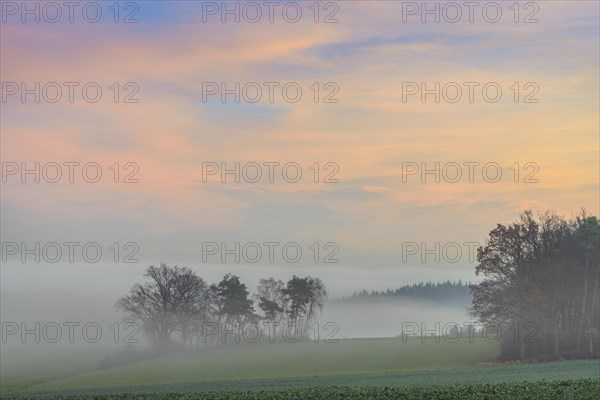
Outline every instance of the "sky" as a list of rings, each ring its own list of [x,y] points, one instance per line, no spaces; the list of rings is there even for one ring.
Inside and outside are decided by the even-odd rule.
[[[245,276],[307,274],[331,278],[326,283],[339,296],[363,288],[376,290],[424,280],[475,279],[472,251],[498,223],[509,224],[524,210],[553,210],[569,219],[582,208],[599,215],[599,4],[593,1],[520,2],[517,16],[509,1],[476,8],[470,23],[469,10],[458,1],[461,19],[448,2],[439,2],[440,22],[421,11],[421,2],[363,1],[279,2],[270,20],[266,2],[237,2],[239,23],[223,7],[235,10],[236,2],[139,1],[119,3],[118,16],[112,2],[78,2],[70,23],[67,12],[39,3],[39,22],[17,2],[3,2],[0,28],[2,189],[1,193],[2,287],[17,290],[43,267],[36,285],[45,285],[44,273],[121,292],[139,278],[144,267],[164,263],[188,266],[213,279],[230,270]],[[239,162],[239,183],[233,173],[221,175],[222,169],[233,170]],[[101,249],[99,259],[82,251]],[[74,260],[66,254],[73,241]],[[56,278],[57,285],[72,282]]]

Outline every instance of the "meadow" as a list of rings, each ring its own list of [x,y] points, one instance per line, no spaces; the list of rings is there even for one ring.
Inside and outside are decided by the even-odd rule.
[[[565,393],[561,398],[586,398],[585,393],[598,393],[600,366],[599,360],[566,361],[536,364],[498,364],[494,362],[499,350],[497,343],[477,339],[472,343],[465,339],[455,343],[437,342],[430,338],[423,344],[419,338],[409,338],[405,343],[399,338],[341,340],[337,343],[284,343],[239,346],[194,352],[178,353],[111,368],[77,373],[66,373],[59,360],[41,359],[37,363],[39,371],[56,362],[55,373],[47,376],[36,375],[36,382],[16,382],[3,378],[1,398],[35,398],[39,397],[76,398],[168,399],[205,398],[227,399],[280,398],[346,399],[363,398],[384,399],[411,398],[491,398],[495,397],[468,397],[474,395],[507,393],[522,399],[524,395],[546,398],[559,390]],[[87,363],[91,363],[89,353]],[[57,377],[58,371],[64,375]]]

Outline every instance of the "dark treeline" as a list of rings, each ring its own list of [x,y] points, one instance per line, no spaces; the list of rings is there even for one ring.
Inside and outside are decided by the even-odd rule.
[[[364,301],[375,300],[385,298],[391,298],[412,297],[444,302],[460,305],[470,306],[472,298],[469,284],[464,283],[460,280],[457,282],[448,281],[440,283],[426,282],[405,285],[393,290],[388,288],[386,291],[373,291],[369,292],[365,290],[359,292],[355,292],[352,296],[339,299],[336,301]]]
[[[172,347],[185,348],[220,343],[256,342],[262,340],[296,340],[307,336],[308,327],[322,310],[327,299],[326,288],[319,278],[293,276],[286,284],[273,278],[260,280],[256,294],[250,295],[246,285],[236,276],[227,273],[219,283],[209,285],[191,269],[161,264],[159,268],[151,265],[145,272],[146,281],[133,286],[128,294],[117,301],[117,308],[126,313],[129,321],[136,323],[156,347],[162,349]]]
[[[502,357],[507,359],[538,360],[566,358],[599,357],[600,307],[600,227],[597,217],[588,215],[583,211],[573,219],[567,220],[551,212],[535,215],[529,210],[521,215],[519,220],[509,225],[498,224],[490,233],[485,245],[478,249],[476,273],[486,278],[480,283],[471,286],[473,297],[472,313],[484,324],[502,331]]]

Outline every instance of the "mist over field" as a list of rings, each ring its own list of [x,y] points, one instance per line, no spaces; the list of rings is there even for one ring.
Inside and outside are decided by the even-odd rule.
[[[335,321],[339,326],[338,337],[343,338],[395,337],[401,334],[405,325],[415,323],[420,327],[422,323],[430,330],[439,334],[442,328],[436,329],[436,324],[443,326],[450,323],[454,323],[462,326],[473,319],[467,316],[466,309],[455,305],[446,305],[435,302],[410,298],[400,298],[402,299],[385,300],[372,304],[331,304],[323,314],[322,321]]]
[[[327,285],[330,301],[319,318],[320,323],[333,322],[339,325],[339,331],[335,336],[340,338],[397,336],[402,332],[402,322],[424,322],[428,324],[454,322],[461,324],[468,321],[466,309],[469,305],[449,305],[424,299],[406,297],[394,299],[385,299],[367,303],[361,302],[347,303],[339,300],[361,290],[381,291],[428,279],[432,271],[440,281],[462,279],[455,271],[417,267],[394,271],[384,270],[366,272],[359,269],[336,266],[328,268],[304,268],[300,271],[290,267],[267,267],[223,265],[191,267],[208,282],[218,282],[227,271],[238,275],[253,293],[261,278],[270,277],[284,280],[301,273],[320,277]],[[98,322],[104,327],[123,320],[124,314],[115,308],[116,301],[127,292],[132,285],[139,281],[146,266],[140,264],[114,265],[66,264],[29,264],[11,263],[3,265],[2,273],[0,310],[2,314],[2,321],[27,322],[31,324],[36,321],[63,323],[69,321]],[[19,333],[6,340],[8,344],[15,345],[19,342]]]
[[[3,356],[0,360],[0,369],[5,381],[17,386],[84,372],[101,371],[110,366],[122,365],[182,354],[179,347],[155,353],[152,349],[152,341],[138,328],[123,326],[124,314],[115,308],[116,301],[140,278],[145,268],[140,265],[115,266],[107,265],[5,264],[2,270],[0,311],[3,324],[2,350]],[[423,268],[414,268],[411,274],[386,271],[369,272],[367,281],[365,272],[351,268],[334,267],[327,269],[305,268],[302,273],[317,274],[332,283],[328,285],[330,300],[324,311],[312,324],[309,342],[304,352],[327,341],[332,350],[340,349],[338,339],[398,337],[403,331],[405,323],[424,325],[439,335],[440,329],[436,324],[456,323],[460,326],[467,321],[466,305],[450,304],[414,297],[368,300],[351,298],[354,292],[365,289],[383,291],[390,289],[389,282],[409,282],[404,280],[429,275]],[[262,276],[289,279],[295,270],[290,268],[234,266],[217,265],[193,268],[208,281],[218,281],[222,276],[224,268],[240,275],[252,291]],[[282,352],[282,345],[294,349],[294,342],[251,345],[242,338],[241,345],[259,346],[259,354],[272,354],[260,368],[273,362],[272,357]],[[212,350],[212,366],[231,362],[231,354]],[[93,324],[84,335],[83,330],[84,324]],[[98,340],[96,326],[103,330]],[[357,290],[356,282],[366,283]],[[241,355],[236,361],[243,364],[244,360]],[[226,348],[236,343],[220,344]],[[40,280],[30,280],[34,274]],[[200,351],[199,360],[205,358]]]

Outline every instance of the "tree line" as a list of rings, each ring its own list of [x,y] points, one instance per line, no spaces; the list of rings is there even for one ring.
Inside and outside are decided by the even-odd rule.
[[[383,298],[394,298],[413,297],[426,299],[434,301],[442,301],[446,303],[469,306],[472,298],[470,291],[470,285],[459,280],[458,282],[448,281],[438,283],[428,282],[422,282],[414,284],[407,284],[395,289],[388,289],[385,291],[371,291],[363,290],[356,292],[350,297],[343,297],[340,301],[352,301],[375,300]]]
[[[162,264],[158,267],[152,266],[147,268],[144,275],[147,279],[144,283],[135,284],[126,296],[119,299],[116,306],[127,314],[128,320],[136,323],[156,347],[163,348],[175,345],[185,348],[218,342],[227,342],[228,338],[232,341],[244,330],[251,326],[253,338],[267,328],[274,339],[284,330],[289,335],[299,338],[306,336],[308,327],[322,310],[327,300],[327,290],[319,278],[293,276],[287,283],[271,278],[260,280],[257,291],[254,295],[250,295],[247,287],[236,275],[226,274],[220,282],[211,285],[189,268]]]
[[[507,333],[502,338],[501,357],[509,359],[550,359],[599,357],[600,323],[600,230],[598,218],[587,214],[585,210],[573,218],[568,220],[549,211],[535,215],[531,210],[523,212],[517,221],[507,225],[499,224],[490,232],[485,244],[478,249],[476,274],[485,277],[480,283],[471,285],[473,303],[471,311],[483,324]]]

